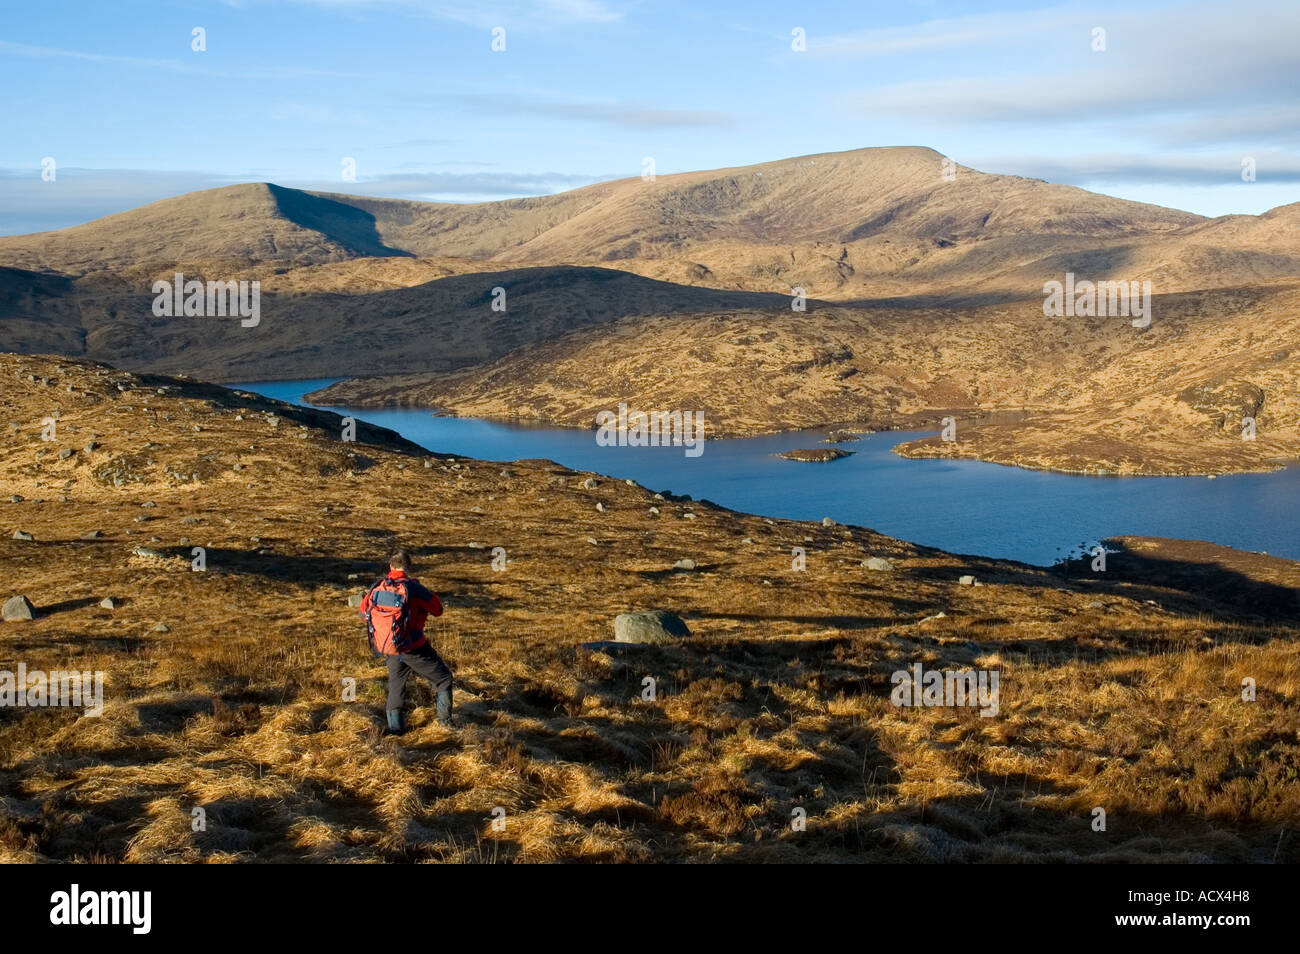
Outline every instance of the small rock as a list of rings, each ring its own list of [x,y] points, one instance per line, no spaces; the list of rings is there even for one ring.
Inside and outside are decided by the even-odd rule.
[[[582,482],[581,486],[585,489],[595,489],[600,483],[594,478],[590,477]]]
[[[98,603],[100,607],[105,609],[112,610],[116,608],[117,604],[116,600],[111,597],[106,597]]]
[[[947,614],[942,611],[924,618],[919,622],[925,623],[934,620],[946,618]]]
[[[825,516],[822,520],[822,525],[825,527],[832,527],[837,525],[833,519]]]
[[[470,542],[468,545],[469,548],[476,549],[484,549],[485,547],[482,543],[476,542]]]
[[[137,546],[131,550],[133,555],[149,559],[166,559],[165,554],[157,550],[142,546]]]
[[[159,622],[152,628],[151,632],[162,633],[170,633],[171,631],[169,627],[165,623]]]
[[[697,565],[695,561],[689,558],[682,558],[675,563],[673,568],[676,570],[692,570],[696,569]]]
[[[683,514],[683,519],[692,520],[697,519],[697,515],[692,512],[687,512]]]
[[[649,509],[649,514],[659,515],[660,511],[658,507],[651,506]]]
[[[591,537],[586,538],[586,542],[591,545],[598,546],[599,542],[597,538]]]
[[[65,460],[73,456],[75,452],[72,448],[65,448],[60,451],[58,456],[60,460]]]
[[[10,503],[21,503],[24,499],[21,495],[17,494],[13,494],[10,498]]]
[[[894,570],[894,565],[890,560],[879,557],[871,557],[861,563],[862,566],[870,570],[886,572]]]
[[[24,595],[16,595],[5,602],[0,610],[0,618],[7,622],[29,621],[35,619],[35,608]]]
[[[92,453],[98,448],[98,444],[94,441],[89,441],[83,448],[83,453]]]
[[[964,575],[959,578],[958,585],[974,585],[976,581],[974,575]]]
[[[80,538],[84,540],[89,540],[100,539],[103,535],[102,531],[96,529],[87,532]]]
[[[350,607],[359,607],[364,599],[364,593],[357,592],[348,596],[347,605]]]
[[[28,541],[33,541],[34,539],[32,534],[22,530],[15,530],[12,535],[13,540]]]
[[[606,509],[605,505],[601,502],[596,503],[596,510],[603,513]]]
[[[747,545],[754,545],[754,540],[749,537],[744,537],[741,542]]]

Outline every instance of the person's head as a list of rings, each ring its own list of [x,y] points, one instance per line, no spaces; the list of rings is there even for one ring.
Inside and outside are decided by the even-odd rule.
[[[403,549],[398,549],[389,559],[389,567],[393,570],[398,570],[408,574],[412,572],[413,568],[413,562],[408,552]]]

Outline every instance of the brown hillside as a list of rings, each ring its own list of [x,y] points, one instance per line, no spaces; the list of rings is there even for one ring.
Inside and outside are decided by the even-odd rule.
[[[1104,578],[942,554],[856,528],[760,519],[532,460],[500,465],[429,455],[376,430],[342,443],[338,418],[169,377],[131,374],[80,360],[0,354],[1,482],[0,580],[36,605],[35,621],[0,624],[1,668],[101,670],[107,679],[102,717],[63,708],[0,708],[0,858],[10,861],[928,861],[1297,862],[1300,665],[1294,616],[1266,618],[1233,602],[1244,587],[1268,595],[1295,583],[1295,566],[1200,545],[1194,553],[1143,549],[1115,556]],[[456,670],[459,729],[436,725],[426,695],[417,695],[407,736],[383,734],[382,671],[365,652],[361,624],[345,599],[379,573],[378,561],[398,543],[411,548],[448,609],[429,634]],[[997,716],[958,706],[905,708],[891,704],[892,674],[917,663],[930,670],[991,669],[1001,674]],[[608,638],[615,613],[654,606],[678,612],[695,635],[676,644],[620,650],[582,649],[580,643]],[[192,547],[205,547],[207,570],[191,572]],[[42,441],[42,420],[56,414],[56,440]],[[792,547],[806,548],[807,570],[792,570]],[[888,572],[863,568],[869,555],[891,560]],[[491,569],[494,546],[506,548],[506,570]],[[1091,830],[1095,807],[1107,810],[1106,831]],[[1255,702],[1241,699],[1243,679],[1258,686]],[[796,808],[807,813],[806,832],[791,828]],[[657,681],[654,700],[641,698],[646,676]],[[195,807],[207,813],[204,831],[191,826]],[[504,830],[490,826],[495,808],[505,809]]]

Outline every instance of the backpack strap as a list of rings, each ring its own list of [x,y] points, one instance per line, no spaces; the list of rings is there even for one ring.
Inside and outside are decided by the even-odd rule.
[[[369,645],[373,656],[378,658],[382,656],[377,647],[375,640],[374,628],[370,610],[366,614],[367,636]],[[384,581],[385,577],[373,584],[367,591],[366,596],[370,598],[375,591]],[[373,599],[371,602],[371,612],[373,609]]]

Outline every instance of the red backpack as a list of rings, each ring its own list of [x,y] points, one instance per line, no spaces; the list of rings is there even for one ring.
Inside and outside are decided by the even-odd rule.
[[[418,642],[419,637],[411,623],[409,584],[413,582],[410,578],[392,578],[386,577],[375,584],[368,593],[370,603],[367,619],[368,635],[371,648],[375,653],[390,656],[404,653]]]

